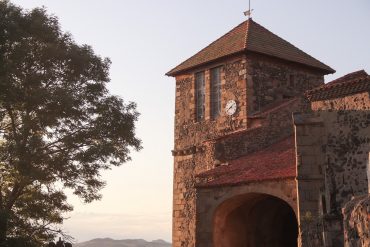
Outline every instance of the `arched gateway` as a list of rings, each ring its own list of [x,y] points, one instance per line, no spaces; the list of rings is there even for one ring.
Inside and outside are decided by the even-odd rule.
[[[242,196],[238,196],[228,200],[220,205],[215,211],[213,223],[213,246],[217,247],[297,247],[298,227],[295,212],[289,204],[283,200],[272,195],[256,193],[251,193]]]
[[[253,182],[245,184],[225,186],[221,187],[199,187],[197,190],[197,195],[195,229],[196,233],[195,240],[195,247],[296,247],[298,238],[297,207],[297,199],[296,182],[294,178],[286,178],[288,179]]]

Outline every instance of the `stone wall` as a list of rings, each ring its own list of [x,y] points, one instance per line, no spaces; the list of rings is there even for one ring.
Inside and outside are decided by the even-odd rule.
[[[285,97],[292,97],[303,93],[306,88],[310,88],[323,83],[323,76],[296,66],[290,65],[278,60],[270,59],[264,59],[259,56],[247,59],[244,55],[239,57],[229,58],[225,63],[217,63],[176,77],[175,133],[175,141],[173,153],[174,157],[173,238],[173,247],[191,247],[195,245],[195,223],[196,201],[195,176],[201,172],[212,168],[221,159],[232,159],[263,148],[292,134],[293,130],[291,118],[291,112],[301,110],[300,100],[288,102],[289,106],[274,113],[270,113],[259,118],[257,128],[248,129],[248,121],[252,121],[249,115],[256,113],[256,104],[262,106],[259,112],[263,112],[273,105],[283,101]],[[215,121],[210,118],[210,69],[222,65],[221,74],[221,114]],[[205,120],[196,122],[194,72],[205,71],[205,89],[206,93],[205,108]],[[231,117],[225,114],[224,109],[228,100],[236,100],[238,107],[237,112]],[[293,84],[288,83],[291,73],[295,79]],[[236,132],[246,132],[237,138]],[[220,146],[225,148],[224,157],[220,157],[223,151]],[[222,138],[230,135],[234,137],[224,139]],[[254,58],[259,60],[254,62]]]
[[[370,195],[363,196],[354,198],[349,202],[345,205],[342,211],[344,220],[344,239],[345,247],[366,247],[370,246]]]
[[[370,101],[369,92],[362,92],[364,93],[360,93],[343,97],[319,101],[315,101],[311,103],[312,110],[316,111],[321,110],[370,110]]]
[[[320,117],[309,114],[297,113],[293,115],[294,119],[295,129],[296,146],[297,168],[298,190],[300,202],[305,202],[300,204],[300,212],[301,216],[309,214],[314,217],[317,217],[321,211],[318,207],[320,200],[320,192],[324,187],[324,168],[326,164],[325,155],[325,151],[322,147],[326,144],[325,135],[326,134],[323,121]]]
[[[248,109],[250,113],[253,113],[262,110],[270,104],[276,101],[301,95],[307,90],[324,84],[323,75],[291,64],[287,64],[280,61],[278,63],[275,59],[251,54],[247,59],[248,104]]]
[[[283,107],[277,109],[263,117],[262,121],[262,125],[256,128],[239,131],[242,133],[235,133],[222,137],[205,141],[200,143],[201,147],[191,148],[191,154],[175,156],[174,193],[174,216],[173,225],[174,233],[173,242],[178,243],[177,246],[194,246],[196,240],[195,235],[196,224],[195,216],[199,209],[196,209],[195,203],[200,198],[195,189],[196,175],[202,172],[213,168],[221,162],[227,160],[231,160],[266,147],[293,134],[293,126],[291,116],[292,111],[301,109],[300,100],[296,99],[285,103]],[[277,188],[281,189],[281,184]]]
[[[317,169],[321,169],[325,173],[326,189],[331,191],[325,196],[328,197],[326,201],[328,210],[340,211],[344,203],[348,202],[352,196],[361,195],[368,193],[367,171],[368,155],[370,139],[370,111],[323,111],[313,113],[309,116],[300,115],[304,118],[302,127],[297,127],[297,154],[306,150],[310,152],[314,152],[316,157],[325,157],[319,163],[316,159],[312,163],[318,165]],[[315,138],[321,139],[320,143],[314,144],[314,146],[306,148],[299,143],[310,142],[314,143]],[[312,170],[308,166],[307,169],[303,168],[297,171],[307,171],[311,175],[315,173],[316,169]],[[313,122],[321,126],[319,130],[315,131],[312,126],[308,126]],[[300,134],[305,130],[308,137]],[[306,164],[303,160],[302,165]]]
[[[305,247],[310,246],[338,247],[343,245],[343,240],[342,217],[338,213],[337,208],[332,209],[329,205],[333,194],[328,193],[327,188],[328,178],[329,174],[327,166],[327,136],[328,132],[325,125],[325,121],[320,115],[300,114],[294,114],[294,118],[296,138],[297,172],[297,189],[298,191],[300,231],[299,246]]]
[[[370,111],[340,111],[336,112],[325,112],[325,120],[327,128],[327,143],[326,147],[327,169],[327,188],[333,196],[329,201],[331,208],[340,211],[344,204],[350,200],[352,196],[357,196],[367,194],[368,190],[367,174],[368,154],[370,147]]]
[[[214,238],[218,238],[221,237],[220,231],[224,230],[221,222],[223,217],[225,217],[231,212],[243,204],[249,201],[252,201],[254,196],[263,195],[269,195],[280,199],[286,202],[297,214],[297,193],[294,179],[287,180],[281,181],[278,180],[274,181],[254,182],[242,185],[207,188],[198,188],[197,193],[196,231],[196,247],[211,247],[220,246],[220,241]]]
[[[293,131],[292,112],[297,111],[303,108],[302,101],[298,98],[296,98],[287,102],[268,113],[260,117],[261,122],[260,126],[242,131],[210,141],[211,144],[208,148],[212,149],[214,153],[214,157],[221,162],[223,162],[241,157],[267,147],[283,139],[293,135]]]
[[[246,121],[246,67],[244,58],[239,58],[224,64],[218,64],[211,67],[215,67],[222,66],[221,73],[221,88],[222,92],[221,101],[221,115],[215,120],[210,119],[210,76],[209,69],[204,69],[205,73],[205,120],[196,123],[195,94],[195,89],[194,74],[181,75],[176,78],[176,94],[175,117],[175,150],[177,150],[196,145],[200,145],[202,141],[226,134],[237,129],[245,128],[247,124]],[[235,100],[238,106],[237,111],[231,118],[224,113],[224,109],[228,100]]]
[[[200,122],[196,122],[194,87],[194,78],[193,74],[182,75],[176,78],[175,134],[174,167],[173,226],[173,247],[180,247],[178,246],[186,247],[195,246],[195,202],[196,198],[195,183],[195,175],[209,168],[206,161],[213,159],[212,153],[208,153],[203,142],[210,139],[218,137],[239,129],[245,129],[247,125],[246,108],[246,73],[245,60],[242,56],[223,64],[217,64],[212,67],[223,65],[221,73],[221,88],[222,92],[221,107],[221,115],[215,120],[210,119],[210,83],[209,68],[205,68],[206,93],[205,108],[205,119]],[[226,102],[231,99],[235,100],[238,105],[238,109],[232,118],[225,115],[224,110]]]
[[[195,167],[195,163],[191,155],[187,156],[183,156],[175,157],[174,167],[173,202],[173,227],[172,225],[173,234],[172,236],[173,246],[194,246],[194,236],[191,231],[195,230],[194,214],[195,216],[195,208],[192,206],[195,202],[195,192],[192,188],[194,187],[194,176],[193,171]]]
[[[343,232],[341,228],[342,220],[341,210],[348,201],[354,196],[360,196],[368,193],[367,167],[368,161],[368,153],[370,149],[370,111],[320,111],[309,114],[296,114],[294,118],[296,127],[297,159],[299,205],[300,219],[309,214],[315,219],[322,217],[326,235],[325,246],[339,246],[343,245]],[[305,154],[311,155],[305,159]]]

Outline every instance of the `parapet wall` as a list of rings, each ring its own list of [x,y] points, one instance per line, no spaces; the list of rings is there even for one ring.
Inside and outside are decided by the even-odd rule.
[[[369,92],[364,92],[360,93],[343,97],[312,102],[311,106],[313,111],[326,110],[370,110],[370,101]]]

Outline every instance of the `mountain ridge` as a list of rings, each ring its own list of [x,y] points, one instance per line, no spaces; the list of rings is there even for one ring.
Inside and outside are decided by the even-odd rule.
[[[72,245],[75,247],[170,247],[173,245],[172,244],[160,239],[149,242],[143,239],[133,239],[115,240],[111,238],[96,238],[91,240],[79,243]]]

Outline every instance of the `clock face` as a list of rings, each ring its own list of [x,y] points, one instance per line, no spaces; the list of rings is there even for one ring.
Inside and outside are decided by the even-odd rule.
[[[235,101],[233,100],[229,100],[226,105],[225,110],[226,114],[230,116],[234,114],[235,114],[235,113],[237,109],[237,105]]]

